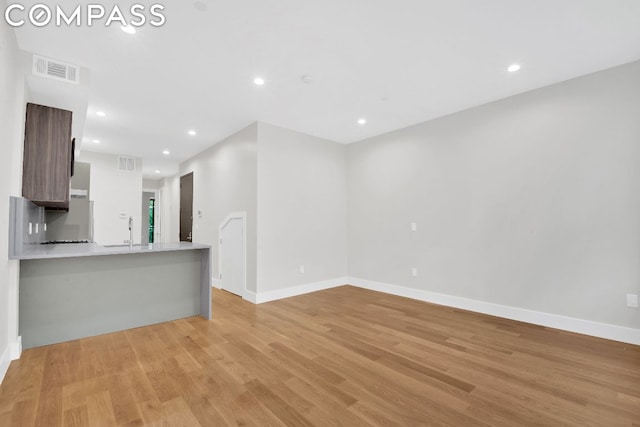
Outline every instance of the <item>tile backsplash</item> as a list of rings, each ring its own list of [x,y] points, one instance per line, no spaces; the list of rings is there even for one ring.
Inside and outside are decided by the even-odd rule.
[[[10,197],[10,216],[9,239],[9,253],[12,254],[20,253],[23,249],[25,245],[35,244],[39,244],[47,240],[46,235],[45,212],[44,208],[37,206],[25,198],[19,197]]]

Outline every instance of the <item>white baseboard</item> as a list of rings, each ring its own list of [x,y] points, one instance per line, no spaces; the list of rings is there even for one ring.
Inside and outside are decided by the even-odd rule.
[[[243,299],[253,303],[256,304],[256,293],[249,291],[246,288],[242,296]],[[217,289],[222,289],[222,284],[220,280],[213,277],[211,286],[216,288]]]
[[[248,290],[245,299],[254,303],[258,304],[281,299],[305,294],[318,291],[345,285],[349,282],[347,277],[342,277],[318,282],[303,284],[286,288],[263,292],[254,293],[249,291]]]
[[[8,346],[0,356],[0,384],[1,384],[8,369],[10,363],[12,359],[11,360],[10,353],[10,349]]]
[[[354,286],[446,306],[458,308],[490,315],[578,333],[632,344],[640,345],[640,329],[636,329],[596,322],[536,311],[475,300],[383,283],[353,277],[349,277],[347,283]]]
[[[10,364],[12,360],[16,360],[20,358],[22,347],[21,336],[16,341],[9,344],[0,357],[0,384],[1,384],[5,376]]]
[[[22,351],[22,337],[18,336],[15,342],[9,344],[9,348],[11,360],[16,360],[20,358]]]
[[[256,293],[251,291],[245,290],[245,294],[242,298],[254,304],[257,304],[257,299],[258,301],[257,295]]]

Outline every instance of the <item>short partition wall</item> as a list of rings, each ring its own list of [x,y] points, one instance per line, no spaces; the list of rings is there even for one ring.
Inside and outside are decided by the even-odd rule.
[[[211,291],[209,283],[209,265],[210,249],[205,249],[87,257],[25,260],[21,261],[19,293],[19,331],[25,349],[153,324],[196,315],[211,319]]]

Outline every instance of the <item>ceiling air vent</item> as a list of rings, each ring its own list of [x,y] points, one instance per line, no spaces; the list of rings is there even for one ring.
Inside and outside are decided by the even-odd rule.
[[[79,82],[79,66],[64,63],[60,61],[36,55],[34,55],[33,62],[33,74],[38,76],[66,82],[78,84]]]
[[[135,172],[135,158],[131,157],[119,156],[118,159],[118,171]]]

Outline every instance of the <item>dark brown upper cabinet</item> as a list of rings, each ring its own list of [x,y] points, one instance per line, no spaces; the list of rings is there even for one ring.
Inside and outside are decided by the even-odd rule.
[[[38,205],[49,209],[68,210],[69,206],[69,196],[70,176],[72,171],[73,151],[71,136],[72,122],[72,112],[60,109],[29,103],[27,105],[25,130],[22,196]]]

